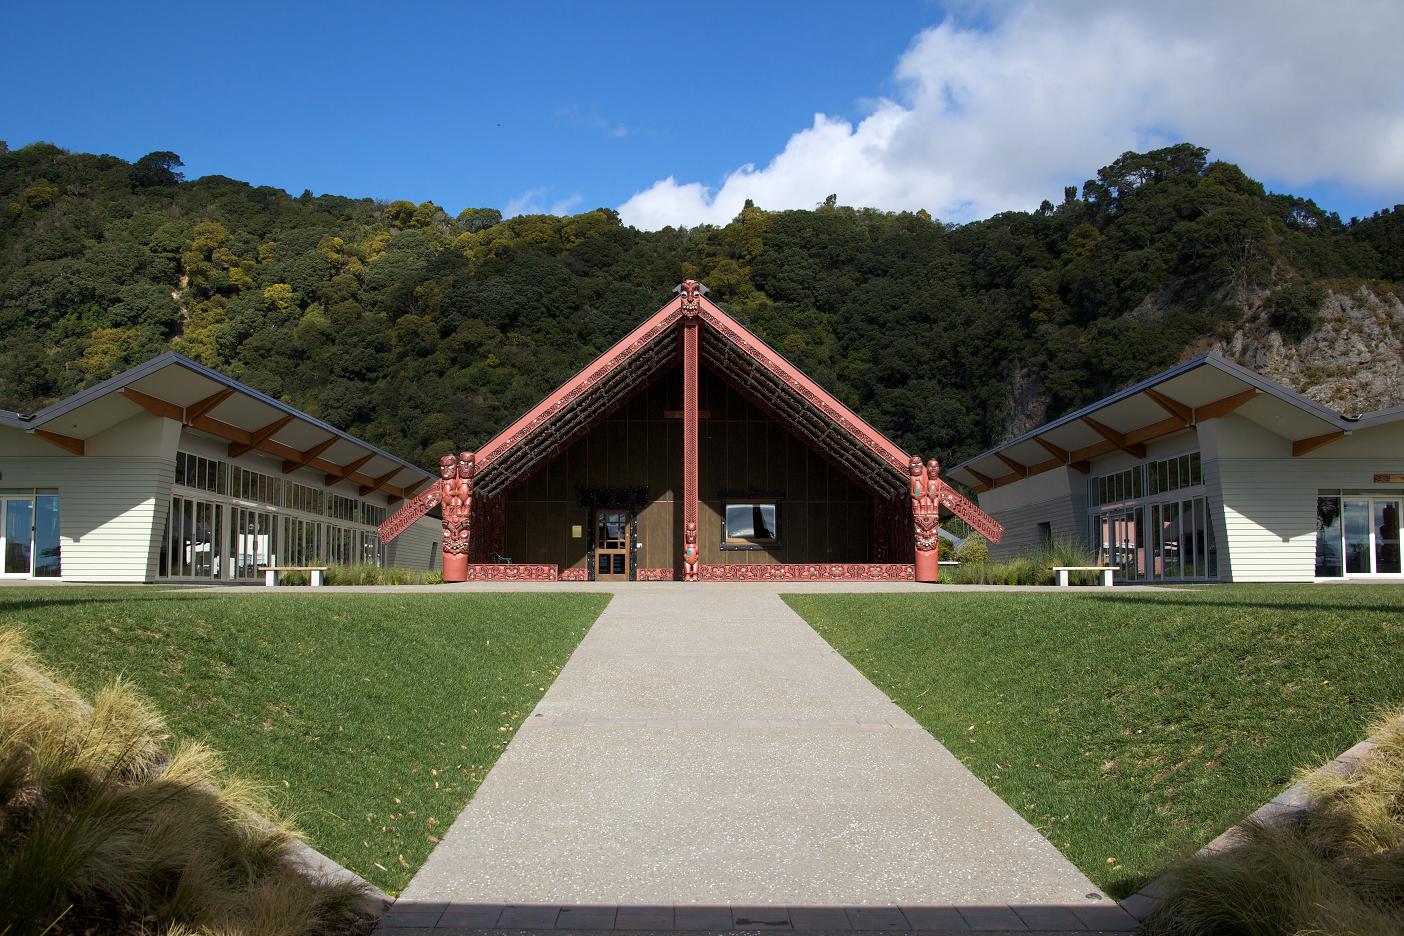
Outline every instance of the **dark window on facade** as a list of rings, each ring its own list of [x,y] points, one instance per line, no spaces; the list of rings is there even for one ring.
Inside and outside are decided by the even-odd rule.
[[[1038,525],[1038,541],[1041,546],[1046,546],[1051,544],[1053,539],[1052,535],[1051,522],[1040,522]]]
[[[724,532],[724,545],[744,546],[775,543],[778,539],[778,507],[774,501],[762,502],[727,503],[724,508],[725,527]]]

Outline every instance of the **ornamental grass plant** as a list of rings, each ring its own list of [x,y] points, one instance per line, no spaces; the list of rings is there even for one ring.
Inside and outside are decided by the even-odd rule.
[[[977,534],[971,536],[955,553],[961,565],[941,570],[941,581],[952,584],[1003,585],[1055,585],[1055,575],[1052,569],[1056,566],[1089,566],[1099,564],[1094,551],[1071,539],[1057,538],[1036,548],[1025,555],[1002,561],[990,561],[987,542]],[[1097,584],[1098,572],[1072,572],[1069,579],[1074,584]]]
[[[369,563],[333,563],[328,565],[323,580],[326,586],[372,585],[430,585],[443,583],[442,573],[438,570],[421,570],[395,566],[384,567]],[[280,583],[290,585],[306,585],[309,581],[307,572],[289,572],[282,575]]]
[[[1244,934],[1248,936],[1296,936],[1300,934],[1383,936],[1404,933],[1404,711],[1377,723],[1370,732],[1379,744],[1350,774],[1325,768],[1299,777],[1310,797],[1303,814],[1278,825],[1249,820],[1238,829],[1228,850],[1194,857],[1169,873],[1170,892],[1145,928],[1149,936],[1210,936],[1214,934]]]
[[[0,630],[0,898],[0,932],[10,936],[98,932],[124,934],[161,932],[288,935],[351,932],[365,923],[355,908],[363,893],[357,886],[308,878],[291,861],[297,832],[287,822],[269,823],[267,804],[255,787],[224,775],[219,757],[206,746],[188,742],[171,743],[162,717],[119,679],[95,694],[91,706],[42,672],[16,630]]]

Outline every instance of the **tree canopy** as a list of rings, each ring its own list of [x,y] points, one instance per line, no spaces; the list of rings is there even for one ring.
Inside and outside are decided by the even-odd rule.
[[[0,153],[0,407],[28,412],[171,348],[424,465],[459,447],[475,448],[661,305],[680,278],[699,278],[719,304],[908,450],[952,460],[977,452],[1031,421],[1059,415],[1169,365],[1217,329],[1232,328],[1264,295],[1290,341],[1312,325],[1311,302],[1323,280],[1404,278],[1404,207],[1347,223],[1306,199],[1270,193],[1239,169],[1187,144],[1123,156],[1053,203],[960,226],[943,224],[926,214],[843,207],[833,195],[812,211],[768,211],[749,203],[727,226],[639,232],[606,208],[567,217],[529,215],[503,219],[496,209],[470,208],[451,218],[439,205],[288,193],[215,176],[182,182],[176,153],[154,152],[135,163],[38,144]]]

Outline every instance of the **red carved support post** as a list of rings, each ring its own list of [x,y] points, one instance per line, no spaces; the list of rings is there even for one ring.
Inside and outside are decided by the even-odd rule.
[[[689,582],[699,581],[698,512],[698,368],[700,335],[698,315],[700,308],[700,287],[695,280],[686,280],[681,285],[681,344],[683,371],[683,450],[684,466],[683,517],[684,521],[683,580]]]
[[[913,518],[915,545],[915,580],[921,582],[936,582],[939,578],[939,533],[940,489],[939,464],[934,458],[923,465],[920,458],[913,456],[910,461],[909,470],[911,481],[911,503]]]
[[[467,580],[473,497],[472,489],[475,466],[473,452],[464,452],[457,456],[441,457],[440,472],[442,524],[443,578],[445,582],[462,582]]]

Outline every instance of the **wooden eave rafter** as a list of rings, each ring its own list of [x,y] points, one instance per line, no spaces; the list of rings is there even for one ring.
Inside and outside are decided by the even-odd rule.
[[[228,450],[229,457],[236,457],[242,455],[251,450],[259,447],[272,436],[292,422],[295,416],[288,414],[257,430],[250,433],[250,440],[246,443],[230,443]]]
[[[308,466],[313,460],[339,441],[340,436],[333,434],[330,438],[301,452],[298,457],[284,460],[282,470],[283,474],[289,474],[301,468]]]
[[[389,481],[403,469],[399,466],[397,466],[386,474],[379,478],[373,480],[368,484],[363,484],[359,489],[359,495],[363,497],[386,486]]]
[[[1342,438],[1347,434],[1343,429],[1316,436],[1293,441],[1292,446],[1292,457],[1299,457]]]
[[[32,434],[41,439],[78,456],[83,456],[85,452],[85,444],[84,440],[64,435],[44,429],[33,429]]]
[[[976,479],[978,483],[976,487],[976,492],[981,492],[991,489],[996,486],[995,479],[967,466],[964,470]]]
[[[1050,454],[1055,463],[1049,467],[1044,468],[1045,462],[1031,468],[1031,473],[1037,473],[1061,466],[1067,466],[1083,474],[1089,474],[1091,465],[1085,460],[1075,460],[1070,452],[1038,436],[1034,436],[1034,441]]]
[[[1198,422],[1225,416],[1234,411],[1257,396],[1260,391],[1255,388],[1250,388],[1241,392],[1204,405],[1194,408],[1194,421]]]
[[[1126,434],[1117,431],[1085,415],[1081,421],[1116,448],[1138,459],[1146,457],[1146,448],[1143,442],[1131,441]]]
[[[151,413],[155,415],[181,422],[185,420],[185,411],[180,407],[165,400],[150,395],[131,387],[125,387],[120,391],[124,397]]]
[[[372,452],[344,466],[336,466],[329,463],[324,463],[326,473],[324,477],[324,485],[330,486],[342,480],[351,480],[353,474],[357,473],[359,469],[375,457],[375,453]],[[317,463],[323,461],[316,458]]]
[[[1171,398],[1152,388],[1147,388],[1144,393],[1162,409],[1172,416],[1177,417],[1184,423],[1188,425],[1194,421],[1194,416],[1192,408]]]
[[[184,421],[194,427],[196,420],[205,416],[235,393],[234,389],[226,387],[195,403],[185,407]]]
[[[1025,465],[1007,456],[1001,452],[996,452],[995,456],[1021,478],[1027,478],[1030,474],[1030,466]]]

